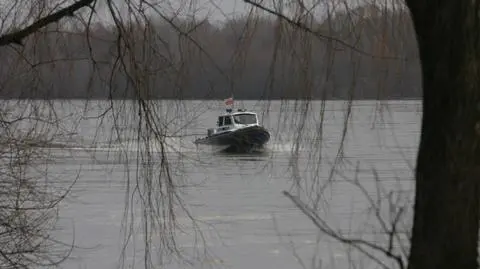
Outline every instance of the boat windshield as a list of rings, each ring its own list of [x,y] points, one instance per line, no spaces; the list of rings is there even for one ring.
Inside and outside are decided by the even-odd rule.
[[[233,117],[236,124],[255,124],[257,123],[256,116],[253,114],[236,114],[238,115],[234,115]]]

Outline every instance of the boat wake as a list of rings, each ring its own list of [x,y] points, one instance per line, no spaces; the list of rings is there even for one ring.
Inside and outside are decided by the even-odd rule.
[[[127,153],[146,152],[147,150],[152,153],[166,153],[197,154],[216,154],[233,156],[237,155],[242,156],[247,156],[251,155],[258,156],[265,156],[272,153],[284,153],[291,152],[294,143],[277,142],[271,141],[262,147],[252,149],[252,150],[244,152],[227,147],[219,147],[208,145],[197,145],[191,140],[176,138],[168,138],[163,145],[156,141],[148,143],[139,143],[135,140],[120,142],[99,142],[95,143],[55,142],[38,145],[38,147],[54,150],[78,152],[97,153]]]

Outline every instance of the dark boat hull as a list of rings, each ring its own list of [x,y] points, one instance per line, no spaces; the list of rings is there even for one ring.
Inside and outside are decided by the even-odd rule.
[[[270,135],[268,131],[264,128],[260,126],[252,126],[232,131],[216,134],[203,138],[196,140],[195,143],[200,144],[211,145],[223,147],[225,152],[249,152],[256,149],[262,148],[270,139]]]

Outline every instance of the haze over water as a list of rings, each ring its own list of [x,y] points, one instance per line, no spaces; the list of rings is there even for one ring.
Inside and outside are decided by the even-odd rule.
[[[273,133],[265,154],[243,155],[229,155],[214,153],[205,148],[198,148],[191,142],[198,136],[206,135],[206,129],[214,125],[218,114],[224,112],[222,101],[163,101],[156,113],[169,124],[167,135],[174,136],[167,139],[169,160],[174,178],[182,185],[180,196],[197,222],[205,241],[200,240],[200,233],[193,231],[192,222],[179,210],[177,219],[182,229],[177,230],[177,244],[191,264],[172,261],[162,268],[272,268],[283,269],[302,268],[301,261],[308,268],[312,268],[312,256],[317,255],[315,268],[347,268],[349,260],[354,260],[359,267],[373,268],[371,261],[354,253],[349,257],[347,249],[321,233],[312,223],[282,192],[286,190],[301,196],[303,201],[313,201],[316,190],[323,190],[317,212],[337,231],[381,243],[385,243],[385,236],[379,233],[379,225],[368,211],[370,205],[361,190],[347,181],[357,178],[369,193],[375,196],[375,173],[387,193],[395,193],[407,205],[412,189],[412,171],[419,139],[420,117],[420,101],[354,102],[347,124],[348,104],[344,101],[327,101],[323,113],[321,101],[312,101],[308,106],[301,101],[243,102],[236,100],[236,106],[255,110],[264,124]],[[75,126],[77,134],[71,139],[57,142],[64,148],[55,147],[51,152],[55,157],[49,165],[49,173],[67,183],[80,174],[68,199],[63,202],[59,213],[61,230],[56,232],[56,238],[69,243],[75,235],[75,244],[86,249],[74,249],[71,258],[60,267],[69,269],[86,268],[116,268],[119,264],[124,237],[121,232],[127,187],[127,172],[134,173],[138,142],[127,138],[135,133],[134,110],[122,114],[132,120],[117,122],[125,140],[111,138],[112,121],[107,119],[100,125],[99,119],[91,118],[76,122],[65,119],[65,124]],[[133,231],[135,235],[126,253],[126,268],[133,264],[140,269],[143,265],[141,213],[135,211]],[[55,104],[64,115],[82,113],[83,101],[60,101]],[[98,101],[86,110],[90,116],[97,114],[109,104]],[[158,235],[152,235],[152,244],[158,240]],[[332,174],[332,168],[335,161],[338,169]],[[151,145],[154,152],[159,147],[155,143]],[[345,125],[347,131],[342,145]],[[125,165],[128,156],[131,166]],[[205,257],[204,249],[210,254]],[[405,229],[409,227],[406,219]]]

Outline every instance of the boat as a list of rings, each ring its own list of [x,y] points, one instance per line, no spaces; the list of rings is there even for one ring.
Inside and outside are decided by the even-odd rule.
[[[193,143],[198,144],[211,145],[224,152],[234,152],[238,153],[243,152],[252,152],[263,149],[265,145],[270,139],[270,134],[266,128],[259,124],[258,117],[255,112],[244,109],[238,109],[236,112],[231,109],[226,109],[226,113],[219,115],[217,121],[216,128],[207,128],[207,136],[198,139]]]

